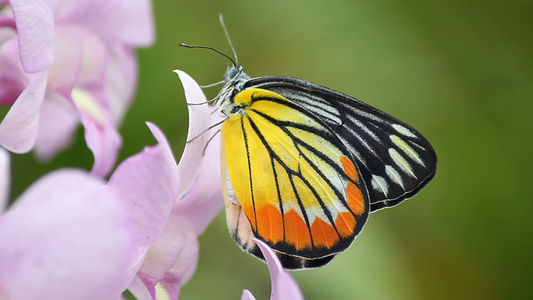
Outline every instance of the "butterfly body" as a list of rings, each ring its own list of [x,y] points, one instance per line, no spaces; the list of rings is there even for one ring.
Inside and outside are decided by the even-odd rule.
[[[436,155],[428,141],[411,126],[353,97],[301,79],[279,76],[250,77],[244,73],[242,67],[231,66],[226,70],[225,84],[218,96],[219,111],[228,119],[222,124],[222,174],[228,226],[232,236],[242,249],[262,259],[262,253],[251,239],[255,237],[265,241],[274,249],[286,269],[297,269],[319,267],[329,262],[335,255],[349,247],[366,222],[370,212],[395,205],[415,194],[433,177],[436,167]]]

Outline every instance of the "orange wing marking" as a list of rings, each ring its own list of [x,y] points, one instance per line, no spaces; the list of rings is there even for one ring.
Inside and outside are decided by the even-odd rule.
[[[341,163],[346,174],[353,182],[349,180],[345,189],[346,193],[346,201],[349,207],[354,213],[359,215],[365,212],[365,208],[364,199],[361,191],[354,182],[359,182],[358,172],[355,166],[351,160],[344,155],[341,159]]]
[[[256,210],[258,223],[256,230],[257,234],[267,241],[274,243],[278,242],[283,241],[284,237],[283,218],[281,213],[278,208],[271,204],[267,204]]]
[[[311,238],[308,227],[305,222],[296,211],[291,209],[289,212],[285,213],[284,217],[285,221],[285,229],[286,241],[291,244],[297,249],[303,249],[312,247]]]
[[[329,248],[336,244],[339,240],[338,235],[334,227],[327,223],[322,220],[321,218],[317,217],[311,226],[311,233],[312,231],[314,245],[319,247],[321,246]]]
[[[337,217],[335,222],[339,235],[344,238],[348,237],[352,235],[353,235],[354,229],[356,225],[356,221],[355,218],[351,212],[340,212]]]

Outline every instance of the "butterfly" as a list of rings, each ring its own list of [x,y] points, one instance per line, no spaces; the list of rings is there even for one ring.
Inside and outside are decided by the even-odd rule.
[[[215,100],[219,111],[225,118],[221,125],[221,172],[228,228],[235,242],[245,251],[261,259],[262,253],[254,241],[254,237],[266,242],[276,253],[285,269],[295,270],[321,267],[350,246],[367,221],[370,212],[397,205],[422,189],[435,176],[437,159],[433,147],[421,133],[406,123],[353,97],[323,86],[296,78],[281,76],[249,77],[237,62],[214,48],[181,44],[186,47],[211,49],[227,57],[231,62],[224,75],[224,85]],[[219,17],[231,47],[235,53],[221,17]]]

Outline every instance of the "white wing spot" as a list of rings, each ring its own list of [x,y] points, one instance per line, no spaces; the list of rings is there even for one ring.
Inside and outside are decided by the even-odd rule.
[[[405,127],[401,125],[397,124],[392,124],[392,127],[399,133],[406,136],[414,138],[418,138],[417,137],[412,131]]]
[[[383,177],[375,175],[372,175],[371,185],[375,190],[380,191],[386,196],[387,196],[388,192],[388,185],[386,181]]]
[[[397,183],[398,184],[405,190],[404,188],[402,179],[400,175],[392,166],[388,165],[385,166],[386,173],[392,181]]]
[[[416,176],[413,171],[410,164],[404,159],[396,149],[392,148],[389,149],[389,154],[392,159],[396,164],[398,166],[406,173],[412,177],[416,178]]]
[[[407,144],[404,140],[399,137],[395,135],[391,135],[390,138],[393,143],[402,151],[412,159],[422,166],[425,166],[423,162],[415,150]]]
[[[350,120],[364,132],[367,134],[376,141],[379,142],[380,140],[380,138],[371,130],[361,122],[361,121],[354,117],[350,115],[347,115]]]

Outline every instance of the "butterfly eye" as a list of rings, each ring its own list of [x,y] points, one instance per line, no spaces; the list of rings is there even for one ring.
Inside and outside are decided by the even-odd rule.
[[[224,80],[227,81],[231,80],[233,78],[239,73],[239,68],[238,68],[234,66],[229,66],[225,73]]]

